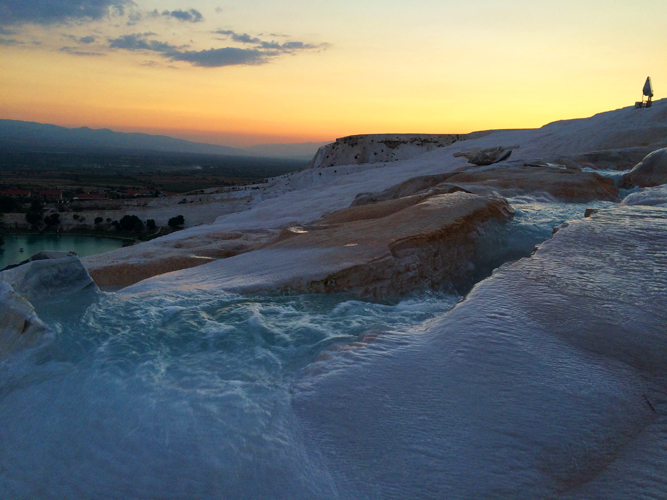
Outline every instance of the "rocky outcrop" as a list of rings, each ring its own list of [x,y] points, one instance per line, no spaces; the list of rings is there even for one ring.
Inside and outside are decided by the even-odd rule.
[[[643,206],[650,206],[667,207],[667,184],[660,186],[642,189],[641,191],[633,193],[624,198],[621,205],[634,206],[638,205]]]
[[[355,135],[337,139],[334,143],[321,147],[306,168],[323,168],[342,165],[389,162],[408,159],[440,147],[444,147],[459,141],[483,137],[488,132],[477,132],[470,134],[381,134]]]
[[[415,177],[377,193],[361,193],[356,196],[351,206],[361,206],[382,201],[393,200],[409,196],[429,190],[437,187],[437,190],[430,194],[446,194],[460,191],[467,192],[464,189],[452,184],[447,183],[446,180],[454,174],[448,173],[446,174],[432,175]]]
[[[0,281],[0,360],[7,355],[22,349],[37,345],[49,332],[37,316],[32,305],[25,299],[15,292],[9,284]]]
[[[529,165],[500,165],[488,168],[473,169],[453,174],[446,179],[447,183],[456,185],[470,191],[480,193],[497,192],[504,196],[527,193],[546,193],[560,201],[582,203],[597,200],[615,201],[618,196],[618,189],[612,179],[606,178],[594,172],[583,172],[577,169],[557,168],[547,165],[531,164]]]
[[[8,270],[13,269],[26,264],[30,262],[42,260],[59,259],[69,257],[76,256],[76,252],[48,251],[42,251],[21,262],[20,263],[8,266],[0,271],[0,272]]]
[[[267,231],[225,232],[219,231],[200,236],[171,240],[162,238],[137,246],[122,248],[109,252],[84,258],[83,263],[92,278],[98,286],[106,288],[124,287],[158,275],[208,264],[214,260],[227,258],[244,253],[257,248],[266,242],[272,232]]]
[[[273,290],[319,293],[346,292],[361,296],[389,296],[402,294],[415,289],[448,285],[455,287],[468,285],[480,262],[477,253],[478,240],[485,230],[512,217],[513,213],[506,200],[457,192],[450,194],[423,194],[340,210],[314,224],[287,228],[272,242],[258,250],[196,268],[151,279],[126,289],[127,293],[165,289],[161,286],[168,283],[167,287],[212,288],[236,292],[251,292]]]
[[[663,148],[652,152],[648,155],[629,172],[622,177],[619,186],[628,189],[634,187],[651,187],[661,185],[667,183],[667,148]]]
[[[38,254],[26,263],[17,267],[0,272],[0,282],[4,282],[10,285],[14,291],[29,301],[35,301],[59,299],[86,289],[98,289],[78,257],[60,252],[52,252],[51,256],[47,253]]]
[[[506,147],[500,146],[482,149],[478,148],[471,150],[473,151],[455,153],[453,157],[465,157],[471,165],[486,166],[503,161],[509,158],[513,149],[518,149],[519,146]]]
[[[656,148],[649,146],[636,146],[630,148],[595,151],[583,154],[573,156],[567,159],[575,162],[582,168],[586,167],[599,170],[601,169],[610,170],[630,170],[648,154]]]
[[[481,168],[464,168],[454,172],[436,175],[416,177],[377,193],[360,193],[353,202],[351,206],[358,206],[420,193],[429,192],[433,194],[458,191],[475,192],[482,195],[496,193],[506,196],[529,193],[547,193],[560,201],[571,202],[586,202],[596,200],[617,200],[618,189],[612,180],[593,172],[582,172],[577,166],[536,162],[524,165],[508,164]]]

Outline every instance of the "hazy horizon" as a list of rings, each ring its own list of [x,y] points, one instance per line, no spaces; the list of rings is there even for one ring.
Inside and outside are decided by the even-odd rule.
[[[654,0],[608,4],[597,0],[536,2],[475,0],[464,4],[419,0],[408,5],[398,2],[338,2],[333,6],[320,3],[252,0],[239,5],[209,0],[147,2],[143,0],[56,0],[45,7],[34,0],[1,0],[0,5],[0,52],[3,62],[3,77],[0,83],[0,118],[47,123],[69,127],[107,128],[121,132],[140,132],[234,147],[330,141],[338,137],[368,133],[461,133],[489,129],[538,127],[554,120],[583,117],[633,104],[640,96],[645,77],[651,75],[659,99],[662,82],[667,81],[667,47],[662,36],[667,4]]]

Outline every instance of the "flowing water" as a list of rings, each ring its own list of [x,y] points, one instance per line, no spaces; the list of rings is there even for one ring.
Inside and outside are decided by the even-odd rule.
[[[317,451],[306,446],[291,402],[300,378],[331,376],[328,360],[345,358],[352,364],[365,357],[390,358],[418,339],[431,322],[448,312],[462,297],[443,292],[421,292],[394,302],[369,302],[342,295],[318,296],[235,295],[222,292],[193,292],[149,298],[119,294],[92,294],[54,304],[35,304],[40,317],[56,334],[51,343],[0,363],[0,498],[224,499],[229,498],[348,498],[337,486]],[[486,243],[488,250],[504,254],[503,260],[528,255],[534,246],[550,237],[554,226],[581,216],[587,207],[603,207],[609,203],[563,204],[529,198],[511,199],[517,217]],[[344,371],[349,364],[338,362],[335,369]]]

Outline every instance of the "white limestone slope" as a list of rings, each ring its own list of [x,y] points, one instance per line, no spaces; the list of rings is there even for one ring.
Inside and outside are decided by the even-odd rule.
[[[603,113],[584,119],[555,122],[538,129],[493,132],[481,138],[453,144],[407,160],[389,163],[351,165],[321,169],[310,169],[279,178],[270,183],[270,187],[257,193],[251,210],[222,216],[216,220],[215,227],[227,229],[283,227],[292,221],[304,223],[318,218],[325,213],[349,206],[358,193],[382,190],[416,176],[448,172],[467,165],[465,158],[454,158],[452,154],[462,149],[518,144],[521,148],[513,151],[510,160],[528,160],[580,154],[591,151],[630,146],[640,143],[667,140],[667,99],[662,99],[647,110],[628,108]],[[188,234],[205,233],[209,229],[203,227],[190,229]],[[183,233],[166,236],[165,240],[183,238]]]
[[[593,151],[634,146],[638,144],[661,144],[667,136],[667,98],[656,102],[652,108],[639,110],[629,107],[596,115],[589,118],[556,122],[538,129],[499,131],[437,149],[407,160],[384,163],[344,165],[326,168],[313,168],[272,179],[267,183],[248,190],[251,197],[246,200],[243,211],[228,213],[217,218],[214,223],[186,229],[149,242],[84,259],[85,265],[91,270],[104,266],[107,259],[117,262],[141,266],[154,264],[156,260],[172,256],[198,258],[197,240],[202,238],[202,246],[215,245],[216,235],[234,231],[276,230],[294,223],[308,223],[328,213],[349,206],[357,194],[364,192],[377,192],[416,176],[446,173],[467,165],[465,158],[454,158],[453,153],[465,149],[518,145],[519,149],[513,151],[510,160],[554,159],[563,156],[573,156]],[[186,240],[189,250],[184,252],[183,245]]]
[[[389,351],[380,339],[362,349],[328,357],[295,387],[293,401],[312,456],[321,456],[342,498],[437,498],[588,499],[667,498],[667,345],[665,300],[667,296],[667,209],[638,207],[610,209],[569,224],[530,257],[501,267],[492,277],[478,284],[465,300],[415,340]]]
[[[483,131],[471,134],[370,134],[349,136],[338,139],[333,143],[320,147],[306,168],[324,168],[342,165],[387,162],[403,160],[461,141],[481,136]]]

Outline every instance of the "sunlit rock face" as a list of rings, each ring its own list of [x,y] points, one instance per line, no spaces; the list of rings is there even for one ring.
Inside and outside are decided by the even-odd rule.
[[[408,159],[441,147],[447,146],[459,141],[481,137],[487,132],[477,132],[470,134],[374,134],[350,136],[337,139],[334,143],[321,147],[306,168],[323,168],[341,165],[389,162]]]
[[[52,258],[46,258],[29,262],[14,268],[0,272],[0,281],[10,284],[14,291],[30,301],[41,300],[50,300],[62,298],[67,295],[76,293],[86,289],[97,289],[95,284],[77,256],[60,255],[56,252],[52,252]]]
[[[83,263],[97,285],[103,287],[124,287],[158,275],[204,265],[216,259],[226,258],[253,250],[267,241],[270,233],[266,231],[234,232],[216,231],[203,236],[187,238],[174,241],[166,241],[161,239],[84,258]]]
[[[489,198],[461,192],[451,194],[424,194],[345,209],[334,213],[315,224],[286,228],[275,241],[258,250],[186,271],[148,280],[127,289],[128,293],[159,288],[163,282],[167,288],[214,288],[237,292],[274,290],[322,293],[347,292],[362,296],[393,296],[417,289],[449,284],[455,287],[467,283],[476,270],[478,238],[487,230],[510,219],[514,213],[504,199]]]
[[[343,498],[503,498],[524,499],[547,498],[588,499],[667,498],[667,460],[667,331],[667,210],[643,207],[605,209],[585,219],[571,222],[528,258],[502,266],[437,323],[431,324],[418,342],[402,347],[394,356],[345,356],[323,362],[295,387],[293,402],[308,445],[316,449]]]
[[[0,281],[0,360],[7,355],[21,349],[37,345],[49,332],[39,319],[30,303],[14,291],[9,284]]]
[[[661,185],[667,183],[667,148],[663,148],[652,152],[648,155],[621,179],[620,186],[624,188],[641,187],[649,187]]]

